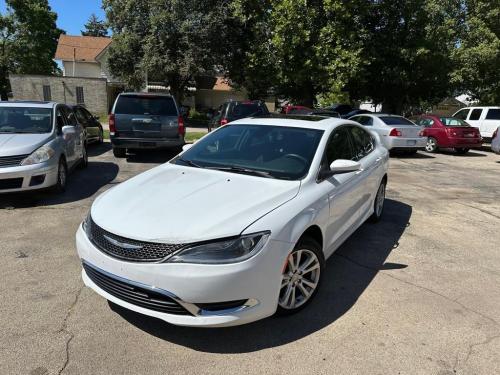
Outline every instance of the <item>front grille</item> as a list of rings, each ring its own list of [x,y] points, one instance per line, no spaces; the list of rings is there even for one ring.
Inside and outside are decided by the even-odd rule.
[[[20,178],[0,179],[0,190],[4,190],[21,188],[23,183],[23,179],[21,176]]]
[[[100,288],[115,297],[128,303],[151,310],[169,314],[182,315],[192,315],[172,298],[164,294],[140,287],[117,278],[112,277],[98,270],[84,262],[83,267],[88,277]]]
[[[168,244],[162,243],[146,242],[130,239],[113,234],[100,227],[90,219],[90,239],[93,244],[105,253],[113,257],[134,262],[157,262],[162,260],[185,246],[184,244]],[[125,248],[128,244],[129,248]]]
[[[24,159],[30,155],[28,154],[25,155],[7,156],[0,157],[0,168],[11,167],[19,166]]]

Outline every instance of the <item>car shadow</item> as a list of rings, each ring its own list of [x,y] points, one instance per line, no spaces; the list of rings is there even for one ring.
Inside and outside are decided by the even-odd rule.
[[[391,158],[411,159],[432,159],[436,157],[428,154],[420,152],[418,152],[414,154],[409,154],[401,152],[391,152],[390,154]]]
[[[90,197],[96,193],[100,188],[108,184],[114,180],[118,174],[119,170],[118,166],[113,163],[107,162],[89,161],[88,167],[83,170],[76,169],[69,174],[65,193],[59,193],[48,191],[35,191],[0,195],[0,209],[6,209],[23,208],[39,206],[48,206],[74,202]]]
[[[87,153],[89,157],[94,157],[99,156],[111,150],[112,148],[111,143],[109,142],[103,141],[105,142],[98,144],[100,143],[89,144],[87,148]]]
[[[446,155],[450,155],[460,157],[487,157],[487,155],[482,153],[479,153],[475,151],[470,151],[465,154],[459,154],[455,151],[452,149],[444,149],[440,150],[440,153]]]
[[[161,320],[136,313],[109,302],[111,309],[130,323],[142,330],[161,339],[202,352],[219,353],[246,353],[283,345],[300,339],[330,325],[349,311],[379,272],[404,268],[408,265],[384,262],[392,250],[397,247],[401,236],[409,225],[413,207],[401,202],[387,199],[383,219],[377,224],[363,224],[328,260],[322,284],[315,298],[310,305],[296,314],[284,317],[272,317],[253,323],[241,326],[227,328],[207,329],[180,327],[168,324]]]
[[[132,163],[153,163],[158,164],[164,163],[176,156],[180,152],[177,150],[164,149],[166,150],[145,150],[133,151],[128,153],[126,158],[127,162]]]

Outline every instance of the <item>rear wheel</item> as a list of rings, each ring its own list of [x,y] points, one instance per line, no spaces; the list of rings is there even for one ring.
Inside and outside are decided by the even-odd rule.
[[[126,155],[126,149],[124,148],[114,148],[113,146],[113,155],[118,158],[124,158]]]
[[[460,155],[463,155],[469,152],[470,149],[466,148],[455,148],[456,153]]]
[[[104,139],[103,129],[101,128],[99,128],[99,132],[98,141],[99,144],[103,143]]]
[[[432,137],[428,137],[427,143],[425,148],[427,152],[432,153],[436,152],[438,149],[438,144],[436,139]]]
[[[289,254],[285,268],[282,275],[282,279],[278,302],[278,307],[277,314],[282,315],[287,315],[292,314],[300,310],[310,303],[319,288],[321,274],[323,270],[324,264],[323,258],[321,252],[321,247],[317,242],[310,238],[304,238],[298,242],[293,251]]]
[[[376,222],[380,221],[380,220],[382,216],[384,207],[385,199],[386,187],[386,183],[385,178],[381,183],[377,192],[374,202],[374,212],[370,218],[370,221],[375,223]]]

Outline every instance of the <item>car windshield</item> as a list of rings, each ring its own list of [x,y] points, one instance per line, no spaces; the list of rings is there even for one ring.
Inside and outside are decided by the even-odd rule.
[[[440,120],[443,125],[447,126],[451,126],[455,127],[460,126],[466,127],[470,126],[470,125],[461,119],[450,117],[440,117]]]
[[[412,126],[416,126],[414,123],[403,117],[397,116],[380,116],[379,118],[387,125],[395,125]]]
[[[323,133],[323,130],[277,126],[244,125],[227,125],[200,140],[187,151],[172,161],[172,163],[194,167],[225,170],[225,171],[286,180],[296,180],[301,179],[307,175],[312,161]]]
[[[177,116],[177,110],[174,101],[171,97],[167,96],[141,95],[123,95],[118,98],[114,114],[138,114],[145,115],[168,116]]]
[[[0,107],[0,133],[48,133],[52,131],[52,108],[22,107]]]

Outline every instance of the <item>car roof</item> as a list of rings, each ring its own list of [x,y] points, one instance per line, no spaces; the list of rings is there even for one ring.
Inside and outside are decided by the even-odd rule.
[[[500,106],[471,106],[469,107],[464,107],[457,110],[457,112],[464,109],[500,109]]]
[[[245,125],[280,126],[286,127],[307,128],[321,130],[328,130],[343,124],[358,124],[353,121],[342,119],[329,117],[304,115],[305,116],[276,115],[271,116],[253,117],[236,120],[227,125],[236,125],[240,124]]]
[[[167,93],[147,92],[123,92],[118,95],[123,96],[140,96],[149,97],[147,96],[154,97],[168,97],[172,98],[173,97],[172,95]]]
[[[48,101],[30,101],[17,100],[13,101],[0,101],[0,106],[5,107],[19,107],[34,108],[32,107],[41,108],[53,108],[53,107],[58,104],[56,102]]]

